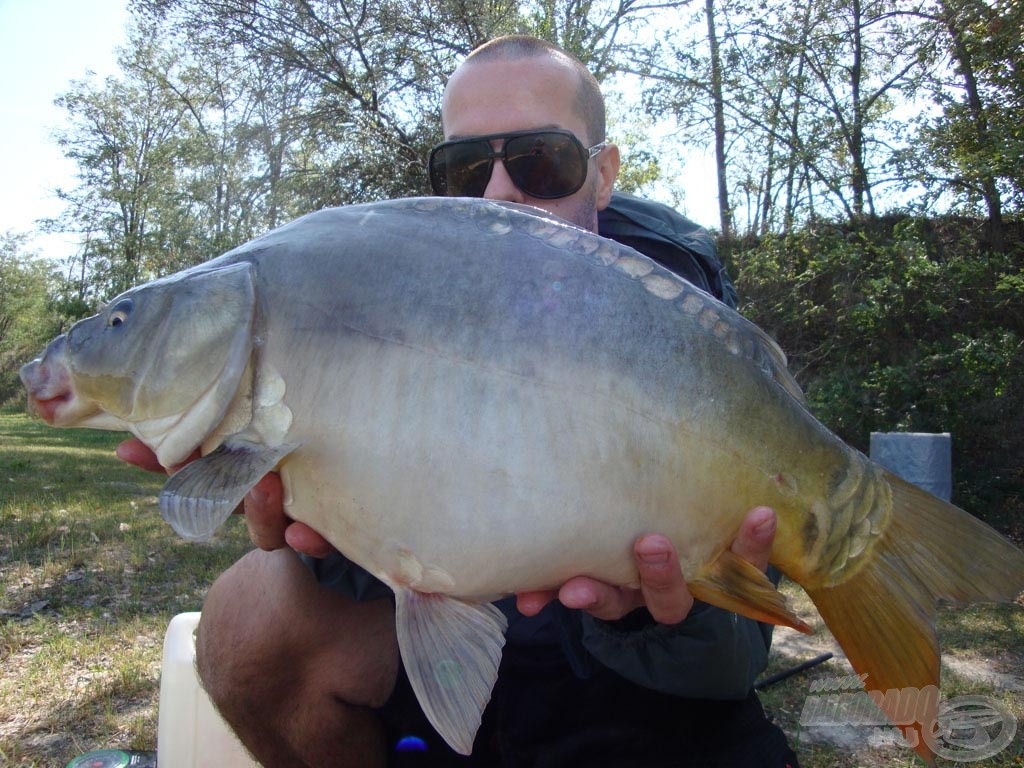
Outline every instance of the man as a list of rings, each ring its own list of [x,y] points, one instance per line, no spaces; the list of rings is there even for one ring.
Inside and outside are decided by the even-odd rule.
[[[273,474],[262,481],[246,500],[246,519],[254,542],[264,551],[251,552],[220,577],[208,594],[197,640],[198,665],[204,684],[224,716],[259,761],[265,766],[379,766],[415,759],[423,765],[589,766],[796,765],[780,731],[768,723],[750,688],[766,661],[768,636],[756,622],[695,602],[686,587],[672,543],[660,535],[643,536],[633,545],[641,589],[626,589],[578,576],[556,591],[521,594],[500,604],[510,621],[501,670],[471,758],[457,757],[437,738],[419,710],[399,663],[391,603],[385,588],[336,553],[312,530],[283,516],[280,481]],[[605,142],[604,105],[597,83],[580,63],[557,48],[532,38],[502,38],[475,51],[450,77],[441,112],[447,141],[430,156],[435,191],[536,205],[583,228],[597,231],[599,212],[608,206],[619,165],[618,148]],[[762,507],[749,513],[731,549],[764,570],[775,531],[774,512]],[[149,458],[131,441],[118,449],[121,457],[144,465]],[[402,736],[415,736],[425,752],[394,751]],[[553,159],[555,151],[579,154],[577,170]],[[300,560],[293,549],[315,556]]]

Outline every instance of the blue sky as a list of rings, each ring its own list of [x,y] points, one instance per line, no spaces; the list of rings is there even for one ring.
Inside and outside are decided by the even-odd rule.
[[[62,209],[52,190],[73,183],[73,166],[64,159],[51,134],[63,122],[63,114],[52,101],[69,87],[70,80],[83,78],[90,69],[102,76],[116,72],[116,48],[124,42],[127,0],[0,0],[0,180],[0,232],[32,232],[36,219],[57,214]],[[73,252],[74,244],[56,236],[33,240],[33,246],[43,254],[59,258]]]

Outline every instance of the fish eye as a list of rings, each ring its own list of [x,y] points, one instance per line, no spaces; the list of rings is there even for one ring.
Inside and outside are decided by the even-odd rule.
[[[121,325],[126,321],[132,310],[133,306],[133,302],[129,299],[125,299],[112,308],[108,316],[108,327],[117,327]]]

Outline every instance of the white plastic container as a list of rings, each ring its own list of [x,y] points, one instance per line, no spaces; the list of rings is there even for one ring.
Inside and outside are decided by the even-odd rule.
[[[200,616],[199,612],[177,614],[170,623],[165,637],[160,688],[158,720],[158,750],[157,763],[162,768],[258,768],[258,764],[250,757],[237,738],[214,708],[211,701],[199,682],[195,667],[195,632]]]

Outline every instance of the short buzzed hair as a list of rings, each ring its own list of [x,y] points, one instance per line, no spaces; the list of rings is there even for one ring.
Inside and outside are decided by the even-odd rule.
[[[510,35],[493,39],[473,50],[467,57],[464,63],[479,61],[517,60],[549,55],[561,59],[572,66],[579,79],[575,109],[582,118],[591,144],[595,144],[605,140],[606,122],[604,97],[594,76],[578,59],[558,46],[545,40],[526,35]]]

